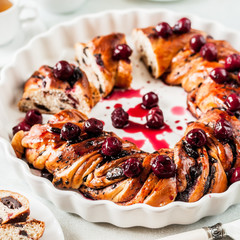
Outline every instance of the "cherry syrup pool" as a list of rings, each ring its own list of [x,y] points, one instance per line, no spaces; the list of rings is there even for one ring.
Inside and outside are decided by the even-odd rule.
[[[150,82],[139,88],[123,90],[124,89],[114,89],[112,93],[106,98],[101,101],[92,111],[90,115],[100,119],[105,122],[104,130],[113,132],[124,139],[133,142],[141,149],[150,152],[156,151],[161,148],[172,148],[185,132],[187,121],[192,121],[193,119],[186,109],[185,100],[183,105],[178,101],[172,105],[174,101],[172,95],[166,94],[166,88],[164,91],[163,87],[157,88],[150,88],[152,82]],[[150,109],[146,109],[142,104],[142,96],[151,91],[155,92],[158,95],[159,99],[158,105],[163,112],[164,118],[164,125],[159,129],[151,129],[146,126],[146,116]],[[129,115],[129,123],[121,129],[114,128],[111,121],[111,114],[117,107],[122,107]],[[172,89],[168,85],[167,88]],[[162,82],[159,80],[158,84]],[[160,93],[162,91],[165,93]]]

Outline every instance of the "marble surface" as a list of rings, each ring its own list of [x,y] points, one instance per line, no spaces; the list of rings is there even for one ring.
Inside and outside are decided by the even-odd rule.
[[[162,3],[153,1],[135,0],[86,0],[82,7],[75,12],[70,14],[60,15],[51,13],[42,8],[38,4],[39,0],[29,1],[31,0],[21,0],[25,5],[34,6],[38,11],[38,19],[36,19],[38,26],[30,25],[25,30],[24,36],[21,41],[15,40],[7,46],[0,47],[0,67],[9,62],[17,49],[24,45],[36,34],[54,25],[74,18],[80,15],[98,12],[111,9],[147,8],[164,8],[179,12],[195,14],[201,17],[217,21],[230,28],[240,30],[240,21],[236,20],[239,13],[240,1],[236,0],[184,0],[173,2],[166,2]],[[81,240],[86,239],[90,240],[95,239],[102,240],[114,238],[116,240],[124,239],[129,240],[135,239],[154,240],[170,235],[214,224],[218,222],[227,222],[235,220],[240,217],[240,204],[231,207],[224,213],[217,216],[207,217],[196,223],[187,226],[175,225],[170,226],[160,229],[150,229],[138,227],[123,229],[104,223],[90,223],[76,215],[67,213],[60,210],[47,200],[34,196],[37,198],[47,206],[48,206],[61,224],[66,240]],[[22,190],[32,192],[24,181],[15,178],[10,166],[5,163],[4,149],[0,145],[0,175],[1,177],[0,184],[13,185]]]

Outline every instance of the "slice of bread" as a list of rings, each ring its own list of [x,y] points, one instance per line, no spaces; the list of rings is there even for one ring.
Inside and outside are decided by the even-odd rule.
[[[29,201],[23,196],[17,193],[5,190],[0,190],[0,223],[3,224],[12,222],[25,221],[29,215],[30,213],[29,205]]]
[[[132,79],[132,68],[130,60],[119,60],[113,59],[113,52],[115,47],[120,44],[126,44],[125,35],[121,33],[113,33],[108,35],[103,36],[99,36],[95,38],[91,41],[87,43],[77,43],[75,46],[76,54],[76,58],[79,63],[80,67],[86,74],[91,85],[95,86],[99,93],[102,97],[106,97],[112,91],[114,86],[124,88],[130,87]]]
[[[43,235],[45,228],[45,224],[44,222],[33,219],[31,220],[27,220],[26,222],[22,222],[14,223],[4,224],[0,226],[0,239],[3,240],[38,240]]]
[[[183,34],[174,34],[166,39],[157,36],[154,25],[146,28],[138,28],[133,31],[133,38],[135,46],[140,56],[140,57],[148,68],[154,78],[158,78],[164,74],[170,65],[173,58],[185,45],[189,41],[191,37],[197,34],[205,34],[200,31],[192,29],[190,32]]]
[[[23,96],[18,105],[20,110],[25,112],[31,109],[37,109],[41,112],[51,114],[56,113],[62,110],[69,109],[76,109],[85,113],[89,113],[91,109],[99,100],[99,96],[95,93],[96,91],[89,83],[87,78],[84,72],[72,65],[77,70],[79,74],[75,81],[71,84],[67,81],[63,81],[55,77],[53,73],[53,68],[45,65],[39,68],[27,81],[24,87],[24,92]]]

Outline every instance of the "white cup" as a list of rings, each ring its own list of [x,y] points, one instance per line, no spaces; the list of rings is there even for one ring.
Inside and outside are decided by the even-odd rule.
[[[85,0],[37,0],[41,5],[49,11],[57,13],[69,13],[77,10],[82,4]]]
[[[36,18],[36,13],[35,16],[33,18],[29,19],[20,19],[20,12],[23,10],[24,6],[20,6],[19,2],[21,2],[18,0],[11,0],[11,2],[13,5],[11,7],[4,11],[0,12],[0,31],[1,35],[0,40],[0,45],[3,45],[9,43],[15,37],[19,30],[21,25],[20,23],[23,22],[31,20],[29,21],[31,21]]]

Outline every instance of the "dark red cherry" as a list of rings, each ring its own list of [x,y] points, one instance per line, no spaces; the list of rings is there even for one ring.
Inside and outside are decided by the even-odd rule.
[[[238,73],[238,80],[240,80],[240,70]]]
[[[53,69],[53,73],[55,77],[62,80],[66,80],[70,78],[73,75],[74,71],[73,67],[66,61],[63,60],[58,62],[57,63],[54,67]]]
[[[61,139],[66,140],[73,140],[79,138],[80,134],[81,134],[81,130],[79,126],[74,124],[70,122],[64,124],[61,130],[61,134],[60,135]]]
[[[159,155],[152,161],[151,166],[152,170],[154,173],[154,174],[160,178],[170,178],[175,176],[176,170],[176,166],[174,162],[166,155]]]
[[[207,43],[201,47],[200,53],[202,57],[208,61],[213,61],[217,60],[217,49],[215,45],[216,44],[211,43]]]
[[[107,156],[112,156],[116,155],[121,152],[122,148],[122,143],[115,137],[108,137],[104,142],[102,145],[102,154],[106,155]]]
[[[35,124],[42,124],[42,116],[40,112],[36,109],[31,109],[33,110],[29,110],[26,114],[25,119],[26,123],[27,123],[32,126]]]
[[[227,177],[229,182],[230,182],[230,180],[232,176],[232,175],[234,172],[236,168],[232,168],[226,172]]]
[[[235,53],[236,54],[232,54],[227,57],[226,56],[225,62],[225,66],[226,70],[232,72],[230,71],[235,71],[240,69],[240,55]]]
[[[120,44],[116,46],[113,51],[113,59],[116,60],[128,60],[132,53],[132,49],[126,44]]]
[[[218,68],[213,69],[210,73],[210,75],[211,79],[215,81],[216,83],[220,84],[226,82],[228,79],[228,73],[225,68],[218,67]]]
[[[215,135],[218,139],[222,140],[226,140],[230,138],[232,138],[233,134],[232,127],[230,123],[226,120],[222,118],[220,119],[216,122],[216,124],[214,130]]]
[[[163,38],[167,38],[173,34],[173,32],[169,24],[165,22],[162,22],[158,24],[155,29],[158,36]]]
[[[207,141],[207,137],[205,131],[201,130],[203,129],[195,128],[197,129],[193,129],[187,133],[186,137],[186,141],[192,146],[197,147],[201,147],[205,145]]]
[[[205,38],[201,35],[200,34],[193,36],[190,40],[190,45],[191,49],[195,52],[199,52],[201,48],[206,42]]]
[[[229,180],[230,184],[232,184],[238,181],[240,181],[240,167],[237,168],[236,167],[232,174],[230,178],[230,182]]]
[[[142,100],[142,104],[145,108],[150,109],[156,106],[157,106],[159,99],[158,100],[158,95],[153,92],[150,92],[146,93],[144,96],[143,94]]]
[[[102,133],[103,131],[103,125],[102,121],[99,120],[95,118],[91,118],[87,120],[86,120],[84,124],[84,128],[85,132],[87,132],[89,134],[95,134],[97,135]]]
[[[73,74],[68,80],[69,83],[72,88],[73,88],[75,83],[83,77],[83,74],[79,67],[75,67],[74,70]]]
[[[177,24],[175,24],[173,28],[173,32],[177,34],[181,34],[189,32],[191,29],[191,23],[190,19],[186,18],[180,18],[182,19],[178,20]]]
[[[240,109],[240,98],[237,94],[233,93],[234,94],[230,94],[227,98],[225,102],[226,106],[227,104],[228,110],[233,112]]]
[[[119,107],[117,108],[113,111],[111,115],[112,125],[116,128],[123,128],[128,122],[129,116],[127,112],[125,112],[123,108]]]
[[[135,178],[133,177],[138,177],[139,175],[142,171],[143,167],[142,168],[142,163],[136,158],[130,158],[124,162],[122,166],[123,167],[124,175],[128,177]]]
[[[152,108],[149,112],[146,117],[147,123],[146,122],[147,127],[155,129],[157,129],[161,128],[164,124],[164,119],[162,111],[157,107],[153,107],[155,108]]]
[[[31,127],[28,123],[25,122],[27,121],[23,121],[19,123],[19,124],[12,128],[13,135],[15,135],[18,131],[22,130],[23,131],[28,131],[32,128]]]

